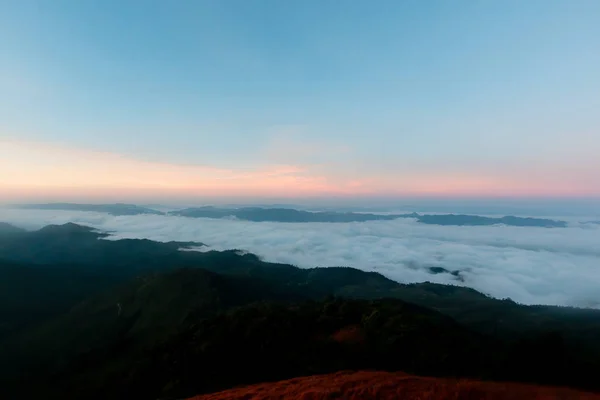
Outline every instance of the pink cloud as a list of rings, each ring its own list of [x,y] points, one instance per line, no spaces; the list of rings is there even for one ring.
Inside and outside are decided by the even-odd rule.
[[[252,169],[235,168],[229,169],[201,166],[180,165],[136,160],[111,153],[95,152],[36,143],[0,140],[0,187],[4,193],[30,193],[72,191],[78,192],[89,191],[99,192],[103,190],[146,191],[150,190],[167,191],[177,194],[194,194],[211,195],[232,194],[249,195],[270,194],[281,192],[298,195],[336,190],[322,177],[309,174],[305,167],[296,165],[268,165]]]
[[[524,171],[518,174],[513,171],[497,172],[475,171],[468,173],[453,171],[406,172],[390,170],[383,173],[374,174],[359,165],[353,165],[345,171],[343,163],[312,165],[308,163],[280,164],[273,162],[252,168],[219,168],[208,166],[182,165],[143,161],[112,153],[98,152],[39,143],[0,139],[0,199],[48,196],[59,197],[76,196],[101,197],[110,194],[118,194],[124,197],[141,197],[155,195],[176,197],[215,196],[267,197],[360,196],[378,195],[399,196],[593,196],[600,195],[599,180],[586,169],[552,171],[551,166],[544,170]]]

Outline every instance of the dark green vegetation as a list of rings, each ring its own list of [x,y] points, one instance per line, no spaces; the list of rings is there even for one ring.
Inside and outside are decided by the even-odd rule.
[[[11,235],[25,232],[25,230],[16,227],[7,223],[1,222],[0,223],[0,235]]]
[[[163,269],[187,254],[178,249],[203,245],[201,243],[185,242],[174,242],[160,243],[142,239],[99,240],[109,235],[80,225],[69,223],[64,225],[49,225],[37,231],[29,232],[18,232],[16,234],[0,236],[0,259],[23,263],[36,264],[57,264],[65,266],[77,265],[79,270],[98,270],[105,274],[124,276],[133,276],[139,271],[147,271],[154,267]]]
[[[49,203],[45,204],[34,204],[18,205],[13,207],[25,209],[56,210],[79,211],[102,212],[117,216],[122,215],[128,215],[151,214],[162,215],[162,212],[149,208],[135,205],[118,203],[116,204],[87,204],[65,203]]]
[[[109,274],[98,274],[89,272],[81,268],[61,266],[57,265],[50,268],[42,268],[26,264],[21,264],[0,260],[0,341],[13,333],[21,331],[41,321],[67,311],[75,304],[85,299],[90,294],[108,287],[120,281]]]
[[[507,300],[496,300],[468,288],[427,283],[402,285],[377,274],[346,268],[300,269],[289,265],[266,263],[254,255],[237,252],[182,252],[177,249],[198,243],[159,243],[146,240],[104,240],[105,235],[71,223],[31,232],[15,230],[0,237],[0,399],[48,398],[53,399],[140,399],[177,398],[244,384],[347,369],[370,369],[398,370],[427,375],[465,376],[501,380],[518,380],[599,390],[600,356],[600,311],[541,306],[526,307]]]
[[[93,382],[98,373],[98,365],[113,364],[111,377],[92,389],[98,398],[129,398],[184,397],[198,391],[209,392],[241,384],[259,382],[351,368],[396,368],[433,373],[476,374],[479,366],[485,363],[481,349],[489,348],[481,337],[461,327],[452,320],[434,312],[396,300],[365,301],[333,300],[318,302],[304,302],[294,306],[274,303],[256,303],[189,322],[168,340],[137,353],[135,367],[114,365],[113,360],[122,358],[107,353],[91,355],[74,363],[69,371],[76,371],[75,378],[78,382]],[[89,387],[87,383],[80,395],[89,399]],[[123,387],[128,392],[123,396]]]

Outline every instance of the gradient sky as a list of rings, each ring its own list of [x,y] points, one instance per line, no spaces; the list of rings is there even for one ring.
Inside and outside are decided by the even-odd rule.
[[[315,196],[600,196],[600,0],[397,1],[271,0],[158,1],[148,0],[0,0],[0,192],[4,199],[99,197],[109,194],[126,198],[217,196],[292,197]]]

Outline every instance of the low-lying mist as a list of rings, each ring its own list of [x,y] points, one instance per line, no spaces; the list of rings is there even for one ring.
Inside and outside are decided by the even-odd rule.
[[[195,241],[206,243],[213,250],[239,249],[254,253],[268,261],[288,263],[302,267],[349,266],[370,271],[377,271],[390,278],[403,283],[428,281],[468,286],[498,298],[508,298],[524,304],[547,304],[592,307],[600,307],[600,225],[572,223],[566,228],[555,229],[500,226],[441,226],[421,224],[412,219],[350,223],[308,223],[298,224],[242,221],[229,219],[209,219],[156,215],[112,216],[104,213],[57,211],[0,209],[0,220],[27,229],[37,229],[49,224],[60,224],[68,222],[91,226],[112,233],[111,239],[128,238],[146,238],[159,241]]]

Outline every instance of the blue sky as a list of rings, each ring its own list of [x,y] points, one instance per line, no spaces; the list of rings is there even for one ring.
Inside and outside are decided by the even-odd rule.
[[[0,4],[0,153],[0,185],[8,194],[33,196],[50,191],[62,197],[85,190],[92,196],[110,190],[121,190],[124,196],[166,190],[174,194],[289,195],[365,195],[600,196],[600,2],[594,0],[462,1],[268,1],[264,0],[176,1],[4,0]],[[110,172],[102,169],[107,163],[114,164]]]

